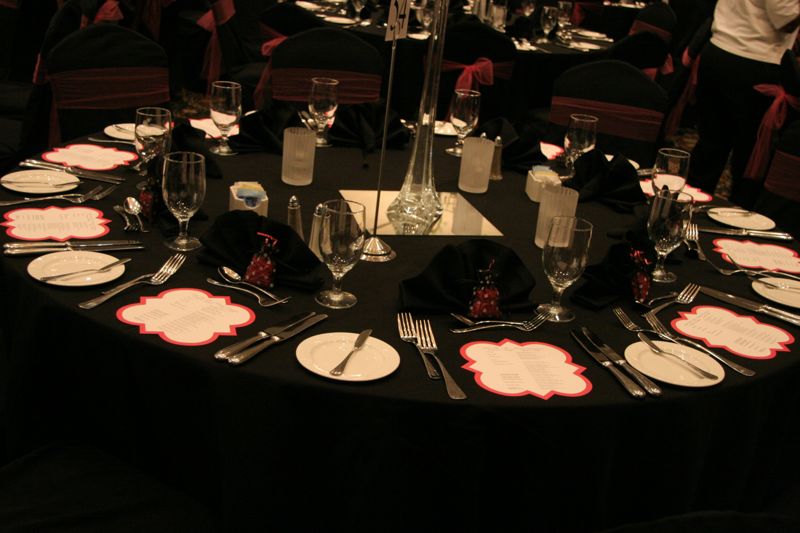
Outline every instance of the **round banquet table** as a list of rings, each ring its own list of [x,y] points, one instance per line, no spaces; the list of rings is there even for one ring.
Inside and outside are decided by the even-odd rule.
[[[450,316],[417,314],[431,320],[444,362],[469,397],[463,401],[449,401],[442,383],[428,380],[416,351],[397,337],[395,314],[398,310],[398,282],[419,273],[445,244],[457,244],[471,237],[385,236],[399,256],[389,263],[359,263],[343,282],[360,300],[352,310],[328,311],[315,304],[312,294],[276,287],[275,292],[293,296],[288,304],[262,310],[247,296],[205,283],[214,270],[192,257],[165,286],[132,289],[91,311],[80,310],[76,304],[98,294],[99,288],[65,289],[36,282],[25,273],[30,258],[2,257],[3,328],[6,338],[2,360],[3,421],[8,454],[14,455],[52,439],[76,439],[96,444],[196,498],[211,510],[219,531],[312,530],[428,530],[591,531],[622,523],[702,509],[762,510],[798,474],[797,461],[800,364],[795,346],[771,360],[737,360],[759,372],[751,379],[727,371],[724,382],[712,388],[686,389],[665,385],[663,398],[634,400],[569,337],[570,328],[587,325],[619,352],[636,339],[616,322],[610,309],[595,312],[574,305],[577,321],[567,325],[546,324],[533,334],[504,329],[456,336],[447,330],[455,325]],[[254,309],[256,322],[237,331],[240,339],[295,313],[311,310],[330,314],[326,321],[237,368],[214,360],[211,354],[235,340],[226,336],[204,346],[176,346],[114,318],[117,308],[176,287],[196,287]],[[259,180],[270,197],[269,216],[284,222],[289,195],[299,196],[307,232],[314,204],[337,195],[339,189],[374,189],[379,154],[334,147],[316,152],[314,185],[297,189],[280,183],[280,156],[261,153],[218,159],[226,179],[209,181],[204,209],[210,219],[191,221],[190,232],[199,236],[227,206],[227,187],[233,180]],[[546,341],[569,352],[594,387],[583,397],[505,397],[480,388],[459,353],[460,346],[474,340]],[[302,339],[326,332],[356,332],[366,328],[396,349],[402,361],[396,372],[375,382],[347,383],[328,380],[304,370],[294,356]],[[464,196],[504,234],[495,240],[515,250],[538,282],[531,301],[545,301],[551,294],[533,238],[538,207],[524,195],[524,176],[506,171],[503,181],[491,183],[488,194]],[[633,221],[598,203],[583,203],[577,213],[595,223],[590,262],[600,261],[612,242],[606,233]],[[751,293],[745,278],[724,278],[677,251],[679,284],[694,281],[742,295]],[[124,279],[155,270],[169,254],[158,231],[134,236],[147,242],[147,250],[116,253],[131,258]],[[94,204],[111,219],[109,239],[130,238],[110,208],[135,190],[136,177],[127,170],[115,170],[129,180],[111,196]],[[439,191],[456,191],[459,161],[442,153],[452,139],[436,140],[435,171]],[[398,189],[407,164],[408,151],[388,152],[384,188]],[[682,306],[674,306],[660,315],[666,323]],[[760,316],[798,336],[799,330]],[[701,295],[695,303],[712,303]],[[14,197],[3,189],[0,199]]]

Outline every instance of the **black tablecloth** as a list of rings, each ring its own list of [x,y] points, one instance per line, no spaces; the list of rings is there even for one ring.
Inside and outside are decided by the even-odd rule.
[[[220,531],[309,530],[478,530],[583,531],[697,509],[759,510],[797,474],[800,363],[795,348],[770,360],[740,360],[759,374],[752,379],[730,372],[718,387],[694,390],[665,386],[664,398],[635,401],[569,337],[569,328],[586,324],[620,352],[636,338],[616,323],[610,310],[594,312],[575,306],[578,317],[572,325],[547,324],[534,333],[492,331],[460,336],[447,332],[454,324],[448,316],[430,316],[443,359],[469,397],[460,403],[448,400],[442,383],[428,380],[413,348],[398,339],[395,322],[399,281],[417,275],[443,245],[463,242],[467,237],[386,236],[399,257],[388,263],[361,263],[344,278],[344,286],[360,298],[354,310],[334,311],[308,334],[372,328],[374,336],[391,344],[401,355],[400,369],[382,380],[360,384],[329,381],[303,370],[294,357],[302,336],[275,347],[240,368],[214,361],[213,352],[233,341],[228,336],[201,347],[174,346],[114,319],[116,309],[172,287],[198,287],[254,309],[258,319],[237,333],[246,337],[268,324],[304,310],[322,311],[311,294],[277,288],[293,298],[286,306],[261,310],[246,296],[205,283],[214,270],[197,262],[195,254],[166,286],[133,289],[95,309],[83,312],[76,304],[97,294],[100,289],[64,289],[37,283],[25,273],[29,259],[4,257],[0,262],[6,347],[0,370],[4,394],[3,413],[8,454],[15,455],[56,437],[83,439],[114,453],[209,506]],[[280,156],[255,153],[218,160],[226,179],[209,181],[204,210],[213,220],[191,222],[190,232],[199,236],[228,205],[227,186],[234,180],[259,180],[268,190],[271,217],[284,222],[289,195],[298,195],[307,230],[315,204],[338,195],[338,189],[369,189],[375,187],[379,155],[338,148],[317,151],[313,186],[295,189],[280,182]],[[503,397],[479,388],[457,351],[467,341],[505,339],[549,342],[570,352],[594,386],[590,394],[577,398]],[[524,195],[524,176],[508,173],[484,195],[465,195],[504,235],[496,240],[514,249],[537,279],[533,300],[544,301],[551,295],[533,239],[538,207]],[[613,241],[606,232],[630,224],[632,219],[596,203],[583,203],[577,214],[596,223],[590,261],[599,261]],[[745,278],[724,278],[678,251],[682,263],[672,267],[682,282],[695,281],[740,294],[751,293]],[[116,254],[132,258],[124,279],[155,270],[169,254],[158,232],[142,235],[148,250]],[[435,143],[435,177],[439,190],[456,191],[459,160],[442,154],[450,138]],[[135,191],[136,177],[129,173],[128,183],[97,205],[111,220],[109,238],[127,238],[111,206]],[[407,164],[408,152],[394,150],[387,155],[385,188],[398,189]],[[799,330],[777,323],[798,338]],[[661,316],[677,316],[678,307]]]

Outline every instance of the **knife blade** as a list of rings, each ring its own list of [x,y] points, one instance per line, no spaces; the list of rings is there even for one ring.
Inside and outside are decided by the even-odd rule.
[[[742,297],[723,292],[709,287],[701,286],[700,292],[718,300],[736,305],[736,306],[782,320],[796,326],[800,326],[800,316],[765,304]]]
[[[4,255],[9,256],[17,256],[41,254],[68,251],[77,251],[81,250],[96,251],[113,251],[140,250],[146,248],[142,243],[133,245],[120,245],[104,246],[100,247],[96,246],[72,247],[49,247],[47,246],[31,248],[16,248],[4,250]]]
[[[629,378],[617,369],[611,361],[603,354],[598,350],[591,347],[588,340],[580,330],[572,330],[571,334],[574,340],[597,362],[602,366],[611,372],[614,376],[622,385],[631,396],[640,399],[646,397],[646,392]]]
[[[747,236],[786,241],[790,241],[794,238],[788,233],[757,230],[755,230],[724,228],[702,227],[698,227],[700,232],[733,236]]]
[[[614,363],[626,370],[647,393],[653,396],[661,396],[662,392],[660,388],[648,378],[632,366],[627,363],[627,360],[605,343],[587,327],[583,326],[581,330],[587,340],[596,348]]]
[[[52,163],[37,160],[27,159],[18,164],[22,167],[36,168],[61,172],[69,174],[88,180],[98,181],[117,184],[123,183],[126,179],[114,175],[71,167],[66,167],[59,164]]]
[[[94,195],[92,199],[95,200],[100,200],[106,197],[119,187],[119,185],[117,184],[113,184],[108,187],[100,192]]]
[[[257,332],[255,335],[219,350],[214,354],[214,358],[218,360],[227,360],[229,356],[251,346],[255,343],[277,334],[289,328],[310,318],[316,314],[315,312],[305,312],[293,316],[285,320]]]
[[[278,334],[271,337],[233,355],[228,357],[228,362],[235,365],[239,365],[247,361],[265,349],[270,346],[287,340],[327,318],[327,314],[317,314],[302,322],[284,330]]]
[[[69,240],[67,241],[47,241],[25,242],[18,242],[6,243],[3,245],[4,249],[38,248],[41,247],[60,247],[65,248],[70,247],[77,248],[89,246],[96,247],[122,245],[143,245],[144,243],[139,240],[85,240],[75,241]]]

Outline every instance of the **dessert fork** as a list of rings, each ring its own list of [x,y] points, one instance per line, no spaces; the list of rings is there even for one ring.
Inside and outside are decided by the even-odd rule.
[[[684,304],[690,304],[693,302],[700,290],[700,286],[690,282],[677,296],[674,300],[671,300],[660,305],[645,313],[654,315],[671,305],[675,303]]]
[[[418,337],[413,318],[410,313],[397,313],[397,320],[398,330],[401,340],[414,344],[418,351],[425,367],[429,379],[437,380],[442,378],[438,370],[434,367],[427,357],[419,348],[417,343]]]
[[[526,321],[516,321],[486,320],[474,321],[456,313],[450,313],[455,318],[469,327],[463,328],[451,328],[450,331],[454,333],[466,333],[488,329],[510,327],[523,331],[530,332],[536,329],[547,321],[548,315],[541,313]]]
[[[436,362],[443,377],[448,395],[451,399],[456,400],[467,399],[466,395],[449,373],[441,360],[438,356],[438,347],[429,320],[418,320],[416,323],[416,329],[418,336],[417,346],[421,352],[432,357]]]
[[[27,197],[20,199],[4,201],[0,201],[0,206],[10,206],[14,205],[41,201],[50,200],[64,200],[76,204],[81,204],[91,199],[104,188],[101,186],[97,186],[88,192],[83,194],[75,193],[37,197],[33,198]]]

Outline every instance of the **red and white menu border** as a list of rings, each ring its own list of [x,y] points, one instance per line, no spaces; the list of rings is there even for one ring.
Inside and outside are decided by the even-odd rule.
[[[139,157],[133,152],[120,150],[115,147],[103,147],[91,144],[72,144],[64,147],[58,147],[51,151],[42,154],[42,158],[47,161],[89,170],[111,170],[123,165],[127,165]]]
[[[720,253],[726,262],[735,263],[744,268],[757,269],[763,269],[793,273],[800,273],[800,255],[795,251],[789,248],[774,244],[764,244],[747,240],[743,241],[725,238],[720,238],[713,241],[714,251]]]
[[[5,221],[0,226],[7,227],[6,234],[15,239],[30,241],[52,240],[61,242],[73,239],[94,239],[99,238],[110,232],[108,225],[110,220],[104,218],[104,213],[94,208],[80,206],[63,208],[54,206],[43,208],[22,208],[10,211],[4,214]]]

